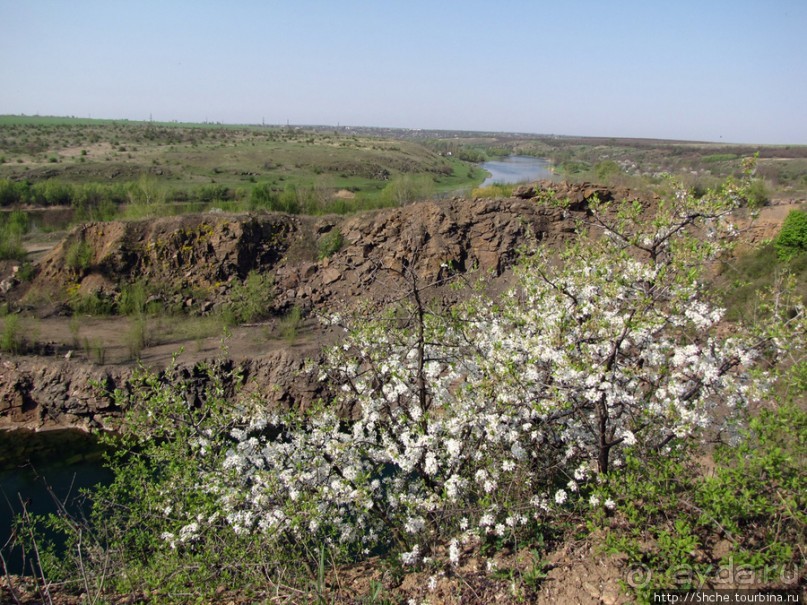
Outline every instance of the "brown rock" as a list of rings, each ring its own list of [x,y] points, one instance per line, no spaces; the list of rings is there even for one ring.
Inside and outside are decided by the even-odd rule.
[[[322,279],[323,283],[327,285],[333,283],[337,281],[341,278],[342,274],[337,268],[333,267],[327,267],[322,273]]]

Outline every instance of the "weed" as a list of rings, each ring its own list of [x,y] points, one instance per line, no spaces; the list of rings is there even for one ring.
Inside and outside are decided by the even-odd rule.
[[[80,343],[79,336],[80,336],[81,320],[78,315],[71,315],[68,325],[71,336],[73,348],[78,348]]]
[[[142,316],[137,316],[130,321],[125,338],[129,354],[132,359],[138,358],[142,350],[150,344],[148,320]]]
[[[36,269],[34,265],[30,261],[26,261],[21,264],[17,273],[17,278],[22,282],[31,282],[36,274]]]
[[[609,487],[621,495],[617,518],[608,525],[605,544],[609,552],[625,554],[630,565],[646,567],[650,572],[645,585],[633,587],[641,597],[658,587],[693,588],[697,577],[706,577],[711,565],[728,561],[760,569],[772,566],[788,566],[805,546],[803,530],[807,521],[802,465],[807,441],[807,414],[796,405],[786,402],[776,411],[763,411],[753,418],[738,445],[719,447],[715,454],[715,470],[710,476],[703,476],[698,466],[692,463],[692,452],[680,447],[651,458],[627,456],[624,476]],[[707,545],[715,533],[732,542],[733,548],[721,561],[710,560]],[[680,570],[690,570],[686,577],[681,577]],[[695,552],[707,552],[695,559]],[[601,516],[593,525],[604,523]]]
[[[24,344],[23,332],[20,320],[19,315],[15,314],[7,314],[2,321],[3,326],[0,335],[0,350],[4,352],[16,354],[23,350]]]
[[[106,361],[106,356],[107,352],[105,344],[101,338],[95,338],[91,340],[84,338],[83,345],[85,356],[88,360],[92,360],[99,365],[104,365]]]
[[[291,344],[295,342],[297,338],[299,329],[302,323],[302,311],[298,306],[294,306],[280,321],[280,332],[284,340]]]
[[[0,215],[0,260],[9,259],[22,260],[27,254],[22,244],[22,236],[26,234],[30,228],[30,222],[27,214],[20,211],[14,211],[7,215]]]

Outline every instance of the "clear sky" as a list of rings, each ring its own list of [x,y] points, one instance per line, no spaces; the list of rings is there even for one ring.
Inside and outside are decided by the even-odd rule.
[[[520,0],[405,0],[262,0],[196,1],[149,0],[0,0],[0,113],[237,123],[358,125],[415,128],[527,132],[543,134],[643,137],[753,143],[807,144],[807,0]]]

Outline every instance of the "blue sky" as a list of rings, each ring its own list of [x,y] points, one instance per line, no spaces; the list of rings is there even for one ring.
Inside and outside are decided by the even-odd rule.
[[[86,0],[0,0],[0,113],[239,123],[366,125],[414,128],[528,132],[543,134],[643,137],[751,143],[807,144],[807,0],[597,0],[535,1],[371,0],[158,1]]]

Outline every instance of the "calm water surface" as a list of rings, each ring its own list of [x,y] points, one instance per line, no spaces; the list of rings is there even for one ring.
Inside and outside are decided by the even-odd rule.
[[[112,475],[102,464],[103,451],[94,436],[78,430],[60,430],[40,432],[18,430],[14,431],[0,431],[0,549],[5,544],[11,534],[14,517],[22,512],[23,503],[30,514],[43,514],[58,512],[54,497],[65,503],[71,512],[77,512],[79,491],[97,484],[111,482]],[[22,572],[19,552],[9,554],[9,550],[3,549],[12,574]]]
[[[551,166],[548,160],[526,156],[509,156],[501,160],[485,162],[481,167],[491,174],[481,185],[486,186],[496,183],[518,183],[552,178]]]

